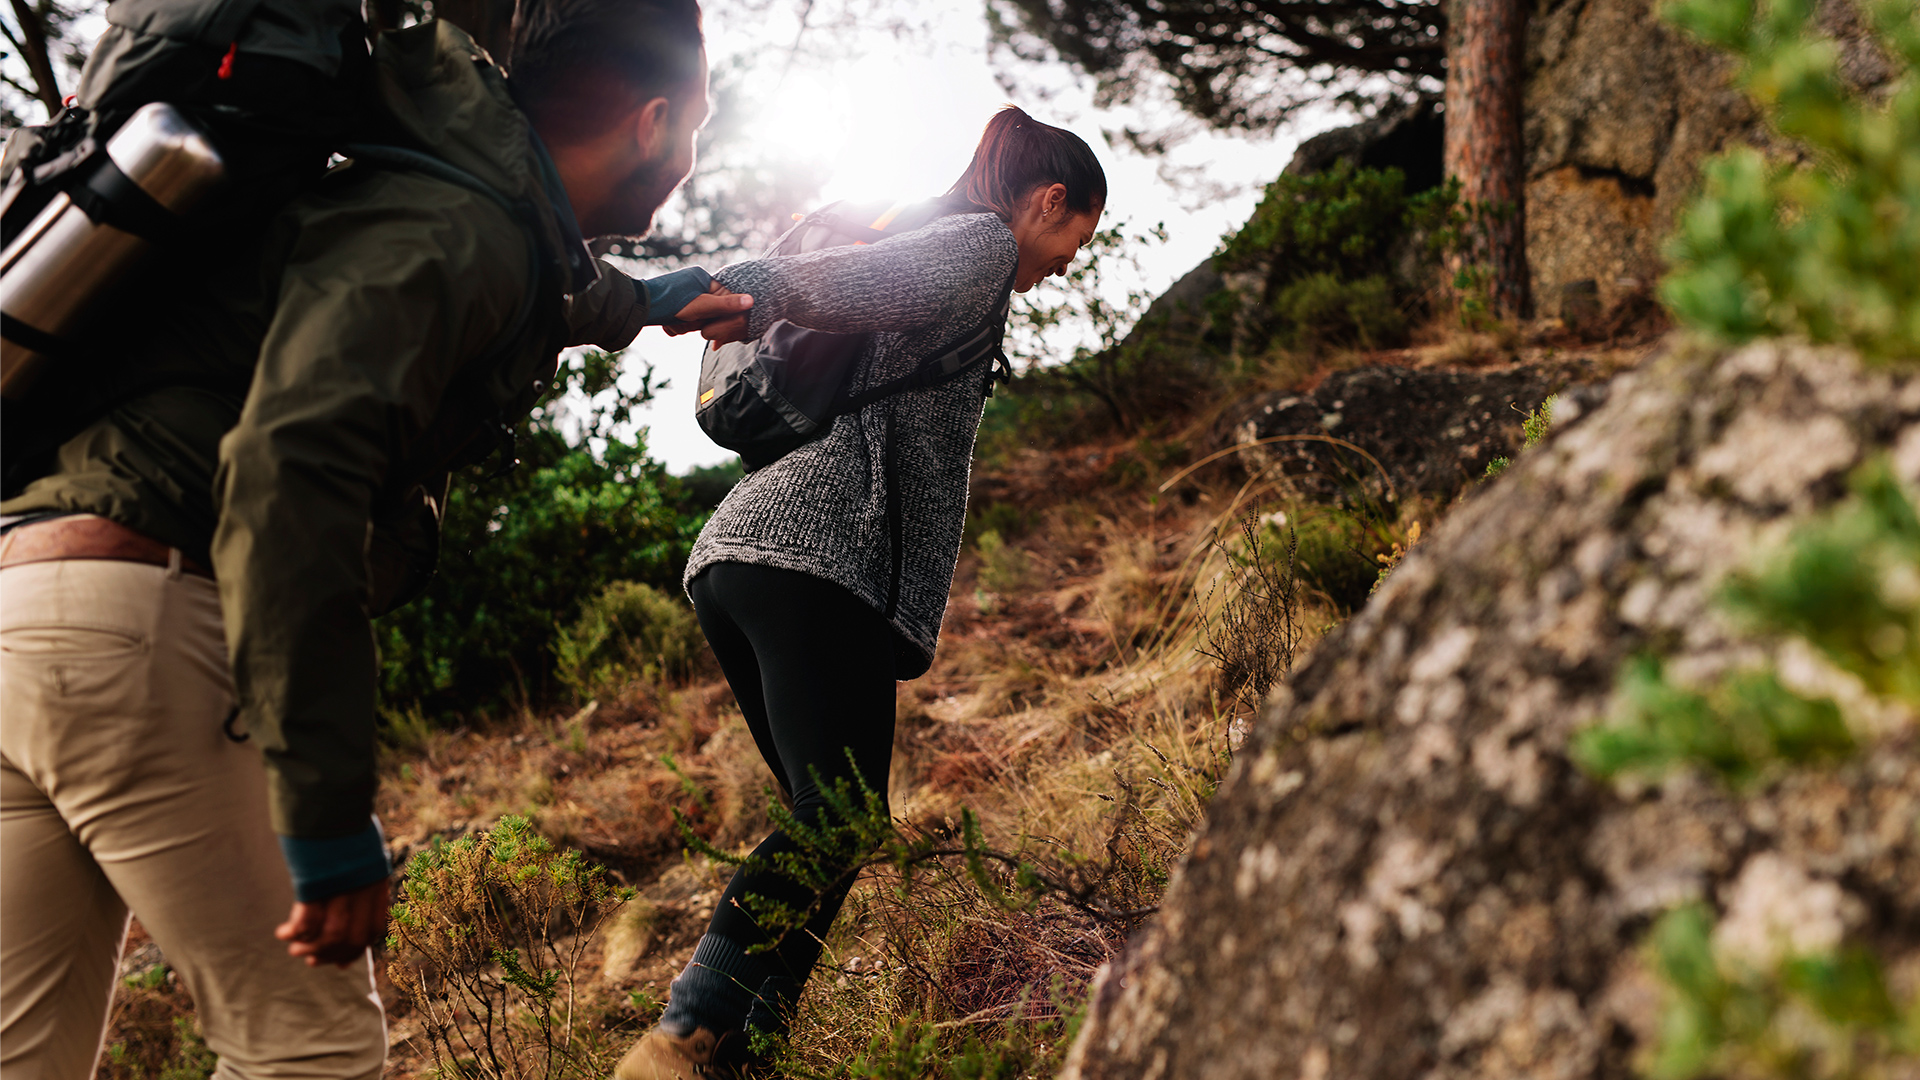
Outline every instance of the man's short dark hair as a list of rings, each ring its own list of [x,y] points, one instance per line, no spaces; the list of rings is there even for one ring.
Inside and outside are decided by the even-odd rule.
[[[665,96],[677,111],[706,89],[699,76],[704,41],[698,0],[520,0],[514,21],[509,66],[509,82],[544,138],[561,143],[578,143],[599,135],[645,101]]]

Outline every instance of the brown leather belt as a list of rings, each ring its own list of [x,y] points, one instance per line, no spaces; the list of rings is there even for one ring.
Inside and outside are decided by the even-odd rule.
[[[175,549],[106,518],[92,515],[76,515],[20,525],[10,530],[0,541],[0,568],[56,560],[102,560],[127,561],[164,567],[172,565]],[[181,552],[178,563],[184,571],[208,578],[213,578],[212,570]]]

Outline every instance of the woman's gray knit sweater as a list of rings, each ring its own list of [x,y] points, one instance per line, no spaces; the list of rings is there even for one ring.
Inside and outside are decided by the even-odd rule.
[[[899,678],[915,678],[931,665],[961,543],[973,447],[992,373],[984,364],[943,385],[894,395],[834,421],[828,434],[745,476],[715,511],[693,547],[685,578],[688,582],[716,561],[760,564],[812,574],[841,585],[887,616],[899,636],[912,647],[896,661]],[[909,373],[938,350],[973,331],[996,308],[1017,264],[1017,246],[1009,227],[992,213],[947,216],[914,231],[867,246],[847,246],[735,264],[714,275],[723,286],[754,297],[747,333],[756,338],[778,318],[818,331],[872,333],[855,376],[854,391]],[[889,500],[897,500],[900,564],[896,569]]]

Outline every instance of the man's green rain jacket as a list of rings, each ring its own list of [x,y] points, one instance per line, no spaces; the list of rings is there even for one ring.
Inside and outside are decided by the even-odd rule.
[[[495,200],[424,172],[356,163],[337,171],[287,207],[270,228],[258,266],[213,283],[151,326],[128,326],[128,357],[162,386],[123,403],[60,447],[54,469],[0,507],[5,514],[91,513],[105,516],[212,565],[218,580],[241,713],[236,723],[263,751],[270,776],[274,829],[284,837],[341,840],[367,832],[376,785],[374,747],[376,660],[370,618],[417,592],[430,568],[446,481],[445,460],[422,472],[423,440],[458,442],[472,431],[448,431],[443,414],[449,401],[486,399],[517,420],[552,376],[561,344],[625,348],[648,321],[644,288],[587,254],[552,166],[488,57],[451,23],[432,22],[381,36],[373,56],[383,105],[411,141],[531,210],[538,237]],[[555,268],[534,319],[499,355],[539,264]]]

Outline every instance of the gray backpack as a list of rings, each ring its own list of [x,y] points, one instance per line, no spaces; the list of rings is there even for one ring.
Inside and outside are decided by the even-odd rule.
[[[719,445],[739,453],[747,470],[759,469],[824,434],[836,418],[903,391],[941,385],[987,362],[994,363],[994,378],[1004,380],[1012,374],[1002,346],[1013,283],[1010,278],[1001,302],[977,328],[939,349],[912,372],[856,393],[850,390],[859,357],[871,335],[818,332],[778,319],[757,340],[710,346],[702,355],[695,417],[704,431]],[[772,246],[767,256],[793,255],[841,245],[876,242],[920,227],[940,216],[940,203],[933,201],[907,206],[897,204],[881,209],[836,203],[805,216]]]

